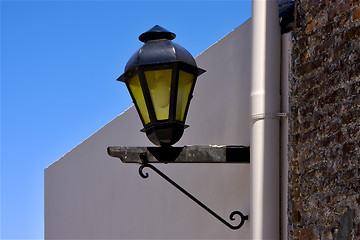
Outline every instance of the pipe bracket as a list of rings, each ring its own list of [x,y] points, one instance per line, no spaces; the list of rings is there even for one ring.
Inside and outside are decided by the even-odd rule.
[[[287,118],[288,117],[288,113],[260,113],[256,114],[252,114],[250,117],[250,120],[248,121],[254,121],[262,119],[279,119],[283,117]]]

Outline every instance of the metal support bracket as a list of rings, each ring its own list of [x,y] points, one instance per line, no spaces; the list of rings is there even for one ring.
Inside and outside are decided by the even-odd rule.
[[[233,225],[228,222],[213,211],[196,198],[176,183],[158,169],[154,166],[150,164],[149,165],[147,154],[146,152],[142,152],[144,153],[140,153],[141,165],[139,168],[139,173],[142,178],[148,178],[148,173],[143,174],[143,169],[147,167],[151,169],[163,178],[168,182],[179,190],[196,203],[216,218],[224,224],[231,229],[236,230],[242,227],[245,221],[248,220],[248,216],[243,214],[239,211],[233,211],[230,215],[229,217],[231,221],[235,220],[234,216],[238,214],[241,218],[241,222],[237,225]]]
[[[117,146],[110,146],[107,150],[110,156],[118,158],[125,163],[142,163],[138,154],[146,152],[149,163],[239,163],[246,164],[250,163],[250,149],[248,146],[222,145],[207,145],[203,146],[193,145],[180,147],[139,147]]]

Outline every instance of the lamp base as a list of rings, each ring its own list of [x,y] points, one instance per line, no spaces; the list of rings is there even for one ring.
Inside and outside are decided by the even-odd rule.
[[[168,122],[164,123],[156,123],[145,127],[145,131],[148,138],[151,142],[158,146],[167,147],[169,147],[179,141],[182,136],[184,131],[184,127],[185,127],[183,123],[175,122]]]

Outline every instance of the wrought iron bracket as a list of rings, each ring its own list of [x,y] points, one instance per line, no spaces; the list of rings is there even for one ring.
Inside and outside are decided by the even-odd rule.
[[[239,224],[237,225],[233,225],[228,222],[213,211],[196,198],[176,183],[158,169],[154,166],[150,164],[149,164],[147,155],[144,151],[144,153],[140,153],[141,165],[139,168],[139,173],[142,178],[148,178],[149,174],[147,173],[143,173],[143,169],[147,167],[151,169],[163,178],[168,182],[175,187],[192,200],[212,215],[224,224],[231,229],[236,230],[241,228],[246,220],[248,220],[248,216],[243,214],[239,211],[233,211],[230,215],[229,217],[231,221],[235,220],[234,216],[239,215],[241,219]]]

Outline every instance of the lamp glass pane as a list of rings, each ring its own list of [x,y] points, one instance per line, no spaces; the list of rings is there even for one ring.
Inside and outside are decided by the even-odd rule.
[[[138,75],[136,75],[128,81],[128,85],[130,90],[132,94],[135,99],[136,103],[141,115],[145,125],[149,123],[151,121],[150,120],[147,108],[144,97],[143,91],[141,87],[140,81]]]
[[[194,80],[194,75],[181,70],[179,72],[179,77],[178,90],[177,97],[176,116],[176,120],[183,121],[184,121],[185,112],[187,104],[189,100],[189,96]]]
[[[153,70],[144,72],[150,94],[154,109],[157,120],[165,120],[169,118],[170,93],[171,85],[172,73],[172,69],[165,69],[161,70]]]

